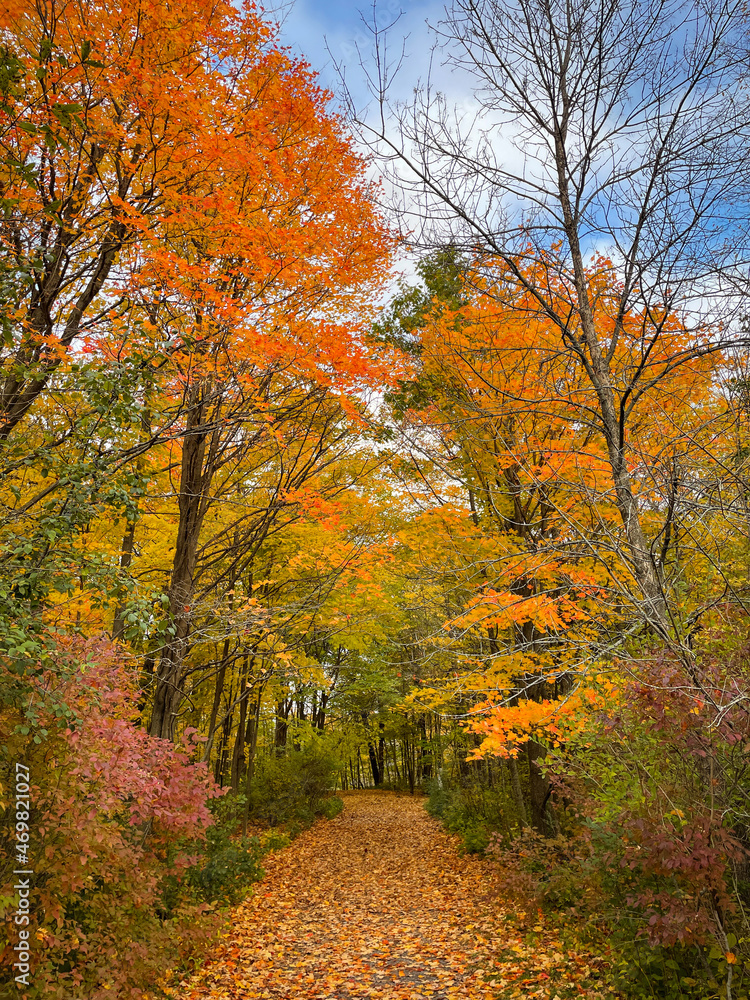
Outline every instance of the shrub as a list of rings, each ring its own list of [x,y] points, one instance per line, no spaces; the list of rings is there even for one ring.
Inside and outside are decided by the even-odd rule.
[[[319,814],[329,820],[334,818],[342,812],[344,808],[344,801],[338,796],[334,795],[325,799],[320,803],[319,810]]]
[[[295,742],[286,748],[284,754],[258,759],[250,793],[250,814],[256,819],[274,826],[287,826],[292,833],[311,824],[317,815],[326,815],[328,811],[337,807],[324,804],[333,785],[341,763],[330,740],[310,727],[299,726],[294,732]]]
[[[196,900],[220,908],[238,905],[247,895],[251,885],[263,877],[262,858],[269,850],[284,845],[281,837],[268,838],[238,836],[246,799],[241,795],[228,795],[214,800],[211,805],[214,822],[207,830],[204,843],[195,845],[198,859],[186,872],[185,884],[193,893]],[[179,895],[179,884],[172,875],[171,890]]]
[[[487,852],[499,861],[499,881],[504,894],[519,901],[524,909],[540,907],[549,912],[562,912],[576,920],[579,931],[596,923],[603,902],[600,875],[589,836],[582,832],[575,836],[563,836],[547,837],[528,827],[512,838],[496,833],[492,834]]]
[[[490,847],[502,865],[506,886],[550,908],[575,913],[578,927],[588,926],[607,933],[614,952],[613,973],[616,987],[627,997],[668,997],[703,1000],[716,996],[747,997],[750,966],[750,926],[748,922],[748,817],[746,783],[747,753],[750,746],[750,713],[747,707],[748,657],[742,654],[724,663],[705,654],[701,663],[686,665],[663,653],[650,659],[624,684],[609,712],[592,720],[585,730],[548,754],[551,769],[565,784],[565,795],[575,797],[574,810],[581,820],[566,838],[545,838],[529,833],[512,840],[495,838]]]
[[[481,807],[466,789],[432,781],[427,784],[428,799],[426,805],[427,811],[434,817],[441,819],[447,830],[461,837],[464,850],[470,853],[483,854],[489,845],[492,827],[488,818],[483,812]],[[485,795],[484,804],[488,801]]]
[[[53,720],[48,721],[49,738],[26,749],[24,757],[31,770],[33,810],[30,819],[35,880],[31,934],[35,944],[35,969],[28,997],[70,997],[140,996],[143,987],[174,961],[178,961],[212,935],[217,923],[206,912],[210,909],[190,888],[188,874],[213,820],[207,803],[220,794],[204,766],[190,762],[190,733],[182,747],[151,737],[135,725],[132,707],[138,703],[132,678],[109,643],[91,641],[74,649],[80,669],[63,681],[46,678],[47,685],[63,684],[57,696],[75,710],[76,728],[56,728]],[[13,856],[4,855],[3,917],[16,908],[12,885]],[[1,718],[11,756],[19,752],[12,733],[15,718],[8,712]],[[4,941],[3,961],[11,966],[12,934]]]

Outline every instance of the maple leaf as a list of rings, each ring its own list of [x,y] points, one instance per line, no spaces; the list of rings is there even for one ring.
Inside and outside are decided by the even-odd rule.
[[[345,810],[335,820],[319,822],[265,862],[266,874],[258,892],[232,914],[230,944],[184,985],[191,1000],[240,999],[251,984],[238,971],[252,967],[252,988],[257,996],[282,997],[286,1000],[339,1000],[370,996],[379,1000],[478,999],[497,995],[493,981],[511,969],[500,957],[510,945],[517,953],[513,970],[528,984],[551,981],[582,985],[578,997],[590,996],[577,964],[578,954],[566,957],[553,930],[539,923],[540,939],[534,947],[516,941],[507,928],[507,913],[493,888],[498,873],[490,861],[458,854],[454,841],[425,813],[420,800],[406,795],[344,792]],[[213,983],[226,983],[217,995]]]

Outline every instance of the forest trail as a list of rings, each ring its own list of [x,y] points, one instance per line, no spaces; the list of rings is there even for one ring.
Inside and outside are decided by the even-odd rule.
[[[612,994],[596,991],[597,968],[590,956],[568,951],[533,917],[504,910],[497,899],[496,869],[491,862],[459,854],[456,844],[424,810],[424,799],[391,794],[356,792],[344,794],[345,811],[332,821],[320,821],[284,849],[265,859],[266,878],[257,885],[254,895],[234,911],[226,942],[199,971],[172,993],[184,1000],[359,1000],[484,1000],[488,998],[604,998]]]

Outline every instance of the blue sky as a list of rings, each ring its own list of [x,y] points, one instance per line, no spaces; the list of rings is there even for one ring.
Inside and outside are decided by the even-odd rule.
[[[296,0],[286,8],[282,32],[283,41],[308,60],[313,68],[320,74],[321,83],[336,90],[337,78],[327,46],[336,60],[346,67],[349,84],[359,104],[365,97],[362,73],[356,51],[357,44],[361,51],[368,52],[371,47],[370,37],[360,16],[360,9],[371,20],[373,6],[365,0],[346,2],[342,0]],[[398,93],[408,95],[426,68],[430,44],[430,36],[425,22],[428,17],[433,23],[440,18],[444,4],[438,0],[377,0],[378,20],[386,24],[401,12],[401,18],[392,32],[392,47],[397,49],[405,35],[409,36],[406,42],[408,58],[397,84]]]

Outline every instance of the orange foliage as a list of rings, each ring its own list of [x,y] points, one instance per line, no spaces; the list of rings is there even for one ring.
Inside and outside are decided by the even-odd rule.
[[[526,291],[498,265],[471,274],[463,284],[461,305],[437,302],[420,332],[421,379],[430,391],[429,402],[408,418],[431,431],[424,445],[448,481],[469,492],[469,510],[454,486],[444,486],[444,496],[463,509],[463,517],[448,524],[450,504],[427,518],[442,524],[465,561],[459,572],[469,593],[462,610],[444,625],[447,633],[476,638],[460,656],[474,671],[465,688],[489,695],[472,710],[483,717],[469,726],[485,739],[477,753],[511,754],[532,735],[553,741],[603,698],[602,689],[590,687],[587,677],[598,669],[597,640],[603,629],[617,626],[638,588],[632,578],[598,405],[583,357],[573,347],[575,328],[561,344],[560,328],[540,307],[531,289],[542,287],[552,294],[556,312],[575,324],[571,290],[558,277],[554,254],[522,269]],[[624,442],[639,503],[658,534],[660,512],[666,508],[665,487],[676,463],[707,448],[716,429],[717,402],[713,387],[721,356],[709,353],[682,362],[704,333],[688,328],[684,316],[634,312],[617,317],[617,273],[611,260],[601,257],[591,262],[589,285],[601,341],[609,346],[614,387],[627,414]]]
[[[0,5],[0,22],[17,63],[17,78],[0,110],[0,179],[9,213],[0,234],[3,249],[18,272],[33,275],[14,304],[15,331],[5,370],[14,374],[6,398],[6,434],[21,419],[74,342],[85,336],[88,349],[118,353],[139,343],[182,354],[181,379],[214,374],[219,353],[265,368],[270,364],[331,385],[361,386],[386,369],[371,357],[359,333],[363,307],[387,268],[391,239],[376,213],[363,162],[308,67],[279,48],[274,29],[247,3],[240,11],[228,2],[140,0],[132,4],[6,2]]]
[[[499,704],[490,699],[475,706],[473,711],[483,716],[470,724],[470,730],[482,737],[482,743],[470,754],[475,760],[489,754],[503,757],[516,757],[530,739],[540,740],[556,748],[566,740],[585,731],[588,716],[593,711],[603,711],[617,694],[612,682],[599,678],[595,686],[591,684],[582,685],[565,696],[537,701],[526,699],[514,705]]]
[[[455,843],[426,815],[421,802],[411,797],[347,792],[344,813],[329,822],[317,824],[286,849],[264,861],[267,873],[256,894],[235,913],[231,932],[203,969],[178,985],[164,985],[166,996],[191,1000],[252,1000],[274,996],[295,1000],[330,1000],[333,996],[377,1000],[419,1000],[434,996],[446,1000],[481,1000],[510,995],[546,1000],[558,995],[600,998],[599,980],[607,959],[563,943],[558,932],[542,915],[498,907],[498,868],[489,860],[459,854]]]

